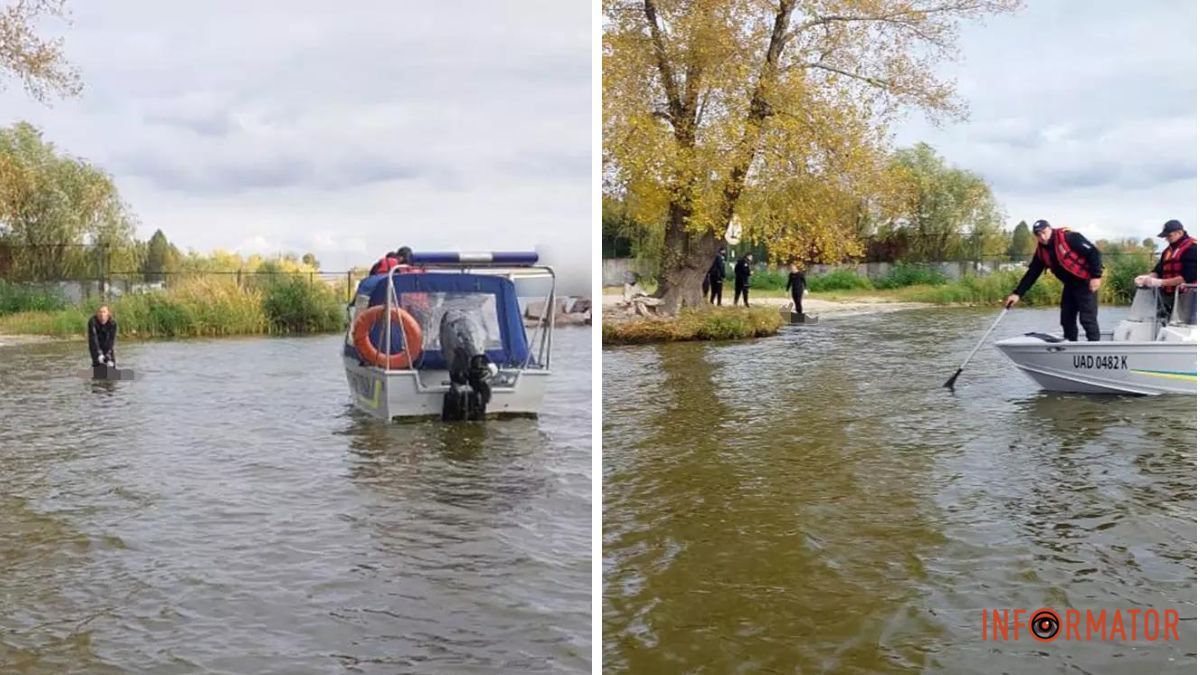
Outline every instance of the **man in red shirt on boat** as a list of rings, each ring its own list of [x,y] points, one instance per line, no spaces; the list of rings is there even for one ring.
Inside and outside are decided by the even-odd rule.
[[[1072,341],[1078,340],[1078,324],[1082,325],[1088,341],[1100,341],[1097,294],[1102,282],[1103,269],[1099,250],[1083,236],[1066,228],[1052,228],[1046,220],[1037,220],[1031,229],[1039,242],[1027,272],[1012,293],[1005,300],[1005,307],[1013,307],[1033,285],[1045,270],[1049,269],[1064,285],[1060,303],[1060,318],[1065,339]]]
[[[1167,239],[1169,245],[1163,252],[1158,263],[1152,273],[1135,277],[1135,283],[1139,286],[1160,288],[1166,315],[1169,316],[1174,303],[1176,289],[1183,284],[1196,285],[1197,268],[1195,239],[1191,238],[1178,220],[1172,219],[1165,223],[1159,237]]]
[[[399,266],[411,266],[411,262],[412,250],[406,246],[402,246],[394,252],[387,253],[378,261],[372,267],[369,271],[369,275],[386,274],[393,268]]]

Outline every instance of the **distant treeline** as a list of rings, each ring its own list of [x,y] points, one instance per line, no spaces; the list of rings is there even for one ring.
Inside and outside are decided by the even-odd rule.
[[[899,263],[1014,260],[1027,261],[1037,246],[1029,225],[1023,220],[1011,230],[1005,229],[1003,213],[984,178],[972,172],[948,165],[930,145],[922,144],[892,152],[888,173],[889,181],[879,184],[879,194],[862,202],[837,236],[857,240],[856,254],[843,259],[830,259],[822,252],[844,248],[804,242],[798,248],[808,253],[795,255],[796,243],[779,239],[779,245],[768,236],[759,236],[734,246],[738,255],[748,251],[756,253],[759,259],[783,264],[795,259],[808,263],[877,262]],[[630,201],[631,196],[604,195],[601,232],[604,258],[637,258],[651,264],[659,260],[663,244],[664,224],[644,221],[650,210]],[[1094,242],[1107,254],[1143,256],[1156,249],[1154,238]],[[746,221],[743,225],[750,232],[763,230]],[[794,228],[803,232],[810,228]]]

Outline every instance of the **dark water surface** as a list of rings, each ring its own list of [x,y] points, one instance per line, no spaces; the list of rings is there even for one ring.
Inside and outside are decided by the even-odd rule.
[[[995,317],[994,311],[940,310],[825,319],[766,340],[731,344],[686,344],[612,349],[604,351],[604,662],[606,672],[667,673],[889,673],[1190,673],[1196,671],[1196,398],[1109,398],[1041,393],[992,346],[984,346],[951,393],[941,387]],[[1179,642],[1054,640],[983,641],[983,609],[1177,609]],[[1055,328],[1057,311],[1025,309],[1009,315],[994,337]],[[1114,326],[1119,314],[1102,309],[1101,327]]]
[[[0,673],[361,673],[588,672],[590,668],[590,339],[588,330],[564,329],[555,334],[555,372],[541,419],[454,425],[386,425],[352,411],[340,357],[342,336],[295,339],[243,339],[125,344],[118,349],[121,366],[135,369],[140,379],[132,382],[84,382],[74,372],[87,366],[86,346],[79,343],[0,348]]]

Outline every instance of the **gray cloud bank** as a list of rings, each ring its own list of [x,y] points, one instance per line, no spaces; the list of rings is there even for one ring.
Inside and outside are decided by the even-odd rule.
[[[1190,0],[1170,0],[1136,5],[1108,0],[1086,3],[1063,0],[1037,0],[1019,14],[967,27],[962,36],[963,59],[946,69],[971,109],[970,121],[937,128],[920,119],[912,119],[896,134],[899,144],[928,141],[954,163],[984,175],[1009,214],[1009,225],[1038,218],[1080,229],[1093,238],[1153,236],[1167,218],[1179,218],[1193,231],[1200,230],[1196,223],[1196,4]]]
[[[590,283],[591,143],[590,4],[549,0],[509,3],[454,1],[403,3],[374,0],[337,4],[304,1],[172,3],[121,0],[102,3],[73,3],[74,25],[63,30],[70,58],[81,68],[87,86],[82,98],[44,108],[11,89],[0,94],[5,124],[24,118],[43,128],[50,139],[112,172],[143,223],[143,237],[160,227],[184,246],[266,252],[281,250],[313,251],[329,268],[360,264],[403,242],[417,248],[504,249],[540,247],[562,257],[549,263],[573,270],[563,281],[583,293]]]

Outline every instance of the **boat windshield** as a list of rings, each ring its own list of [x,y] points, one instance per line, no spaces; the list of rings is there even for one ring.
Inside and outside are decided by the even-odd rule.
[[[1158,290],[1153,288],[1145,287],[1139,287],[1136,291],[1126,320],[1133,321],[1155,321],[1158,315]]]
[[[1170,323],[1177,325],[1196,325],[1197,299],[1197,288],[1195,284],[1178,286],[1178,291],[1175,300]]]
[[[483,349],[488,350],[502,349],[503,344],[495,295],[488,293],[446,293],[440,292],[420,293],[408,292],[399,295],[399,304],[407,311],[415,316],[421,325],[423,338],[423,349],[438,352],[440,348],[439,333],[442,316],[449,310],[461,310],[476,316],[485,331]]]

